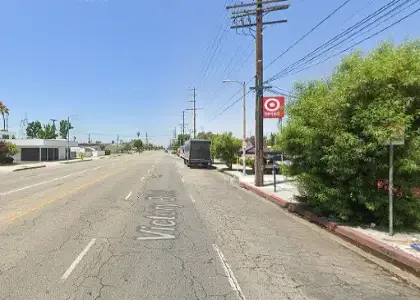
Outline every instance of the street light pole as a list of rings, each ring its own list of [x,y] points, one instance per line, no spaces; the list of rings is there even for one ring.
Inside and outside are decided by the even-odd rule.
[[[231,80],[224,80],[223,83],[227,83],[231,82],[241,84],[243,88],[243,127],[242,146],[242,156],[243,162],[242,160],[243,174],[245,177],[246,173],[246,82],[235,81]]]

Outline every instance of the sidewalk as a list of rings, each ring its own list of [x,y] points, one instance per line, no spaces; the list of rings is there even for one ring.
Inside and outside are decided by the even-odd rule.
[[[331,221],[326,218],[317,216],[311,212],[303,209],[299,206],[299,202],[295,198],[298,194],[297,188],[293,181],[288,180],[285,176],[280,175],[276,175],[277,191],[274,193],[273,179],[273,175],[264,175],[264,187],[256,187],[254,183],[254,175],[249,175],[243,176],[239,165],[233,165],[233,170],[228,171],[225,165],[217,163],[214,166],[217,170],[235,178],[239,181],[240,186],[253,192],[275,203],[291,212],[295,213],[303,217],[309,221],[317,224],[329,230],[338,236],[374,253],[387,260],[393,262],[402,267],[407,268],[414,272],[416,276],[420,276],[420,250],[413,249],[412,244],[420,244],[420,233],[396,233],[391,237],[387,233],[372,227],[352,227],[344,225]]]

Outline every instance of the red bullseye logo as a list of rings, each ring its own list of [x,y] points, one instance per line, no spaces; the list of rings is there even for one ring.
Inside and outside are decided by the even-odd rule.
[[[280,118],[284,117],[284,97],[280,96],[274,96],[270,97],[263,97],[263,117],[266,118]]]
[[[269,98],[265,103],[265,109],[268,111],[276,111],[280,109],[281,105],[279,100],[275,98]]]

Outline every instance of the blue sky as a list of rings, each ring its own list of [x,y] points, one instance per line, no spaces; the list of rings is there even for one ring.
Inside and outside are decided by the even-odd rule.
[[[135,139],[135,132],[140,131],[143,138],[147,132],[152,142],[167,145],[175,126],[180,130],[183,109],[190,107],[192,94],[190,88],[197,87],[197,106],[205,109],[197,112],[197,129],[217,132],[230,131],[239,136],[241,132],[241,105],[240,101],[216,119],[209,121],[237,98],[227,102],[240,86],[220,83],[224,79],[247,81],[254,75],[254,39],[250,36],[239,35],[229,28],[229,13],[223,9],[226,0],[145,1],[134,0],[0,0],[0,98],[10,109],[9,126],[11,131],[19,132],[20,121],[27,112],[28,119],[47,123],[50,118],[63,119],[73,114],[74,134],[80,141],[86,141],[90,132],[93,140],[115,141],[118,133],[123,140]],[[292,0],[290,9],[268,15],[267,20],[286,18],[288,23],[266,27],[264,34],[264,61],[266,65],[345,0]],[[266,79],[351,25],[389,1],[382,0],[352,0],[339,12],[265,71]],[[400,42],[407,38],[418,38],[420,33],[419,13],[356,48],[367,51],[383,40]],[[341,56],[292,76],[273,82],[275,86],[290,90],[295,82],[328,76],[339,61]],[[247,108],[247,134],[254,134],[255,95],[249,93]],[[264,132],[275,131],[276,121],[267,120]],[[380,26],[379,29],[418,7],[418,3],[405,12]],[[186,122],[192,126],[191,112],[186,112]],[[213,52],[205,50],[213,46]]]

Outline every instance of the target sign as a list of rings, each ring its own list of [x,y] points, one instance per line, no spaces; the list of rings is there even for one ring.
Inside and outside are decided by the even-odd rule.
[[[266,118],[283,118],[284,116],[284,112],[285,98],[282,96],[273,96],[271,97],[263,97],[263,117]]]

